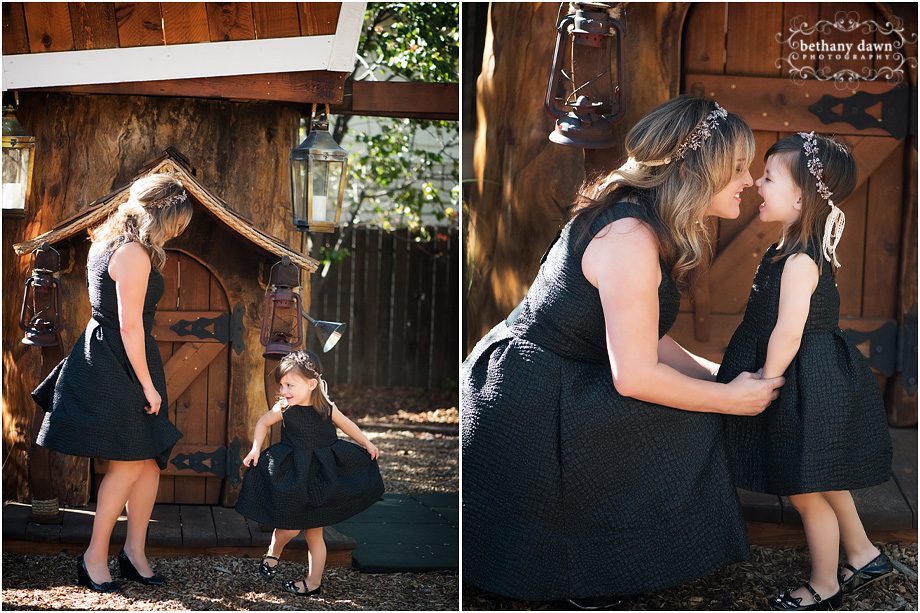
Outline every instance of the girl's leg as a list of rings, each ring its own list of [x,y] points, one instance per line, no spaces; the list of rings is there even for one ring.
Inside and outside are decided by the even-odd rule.
[[[137,480],[143,468],[143,461],[119,461],[111,460],[107,471],[99,487],[91,540],[84,554],[84,558],[90,578],[97,583],[107,582],[112,580],[107,564],[109,543],[113,528],[128,499],[132,486]]]
[[[272,534],[272,538],[267,555],[275,557],[280,559],[285,546],[299,534],[300,530],[285,530],[276,528]],[[272,567],[276,566],[278,562],[274,560],[264,560],[266,565]]]
[[[822,598],[827,598],[839,592],[837,570],[839,559],[839,531],[837,519],[834,511],[823,496],[819,493],[789,495],[789,500],[801,515],[811,559],[811,569],[810,584]],[[793,597],[802,597],[802,605],[811,604],[815,600],[804,586],[792,591]]]
[[[305,536],[308,545],[309,571],[306,582],[306,590],[312,590],[320,586],[326,560],[326,546],[323,537],[323,527],[306,529]]]
[[[129,559],[135,568],[142,576],[149,577],[155,575],[145,556],[145,550],[147,530],[157,494],[160,475],[160,469],[154,460],[150,459],[141,461],[143,466],[140,475],[132,487],[127,502],[127,533],[124,550]]]
[[[821,493],[832,508],[838,520],[842,544],[849,564],[858,569],[869,563],[881,553],[870,541],[862,524],[855,506],[851,493],[847,491],[831,491]],[[850,570],[844,569],[844,577],[847,578],[852,574]]]

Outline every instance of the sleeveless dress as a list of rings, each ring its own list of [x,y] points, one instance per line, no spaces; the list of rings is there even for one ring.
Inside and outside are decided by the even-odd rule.
[[[283,414],[281,441],[261,452],[257,465],[247,470],[235,510],[246,517],[275,528],[295,530],[327,526],[340,522],[366,509],[381,498],[384,488],[378,465],[362,447],[337,437],[336,428],[332,420],[321,416],[312,407],[290,406]]]
[[[61,361],[32,393],[33,398],[46,412],[36,443],[65,454],[114,460],[132,460],[155,459],[160,469],[165,469],[172,449],[182,435],[168,419],[168,399],[163,365],[155,339],[150,335],[153,326],[156,306],[164,290],[164,277],[155,269],[150,270],[142,315],[147,366],[154,385],[162,400],[159,415],[148,415],[145,410],[146,398],[127,356],[120,333],[115,283],[107,271],[113,250],[91,248],[87,263],[87,277],[92,316],[86,328],[67,357]]]
[[[818,284],[812,296],[800,348],[785,372],[785,383],[778,398],[762,413],[754,417],[724,416],[728,459],[737,485],[745,489],[779,495],[863,488],[885,482],[890,478],[892,451],[884,406],[878,385],[865,359],[838,328],[840,299],[830,263],[823,262]],[[777,250],[774,244],[765,254],[758,268],[742,322],[734,334],[725,353],[718,377],[719,381],[729,381],[743,371],[755,372],[765,364],[768,341],[778,318],[781,277],[787,257],[771,263]],[[807,255],[820,262],[816,248]]]
[[[745,528],[726,463],[719,415],[673,409],[620,395],[614,387],[606,348],[604,316],[598,291],[583,277],[581,258],[591,238],[611,222],[623,218],[646,218],[643,206],[621,201],[610,206],[586,232],[579,216],[569,222],[547,254],[514,322],[500,322],[477,345],[462,365],[463,526],[464,578],[482,589],[515,598],[537,600],[636,594],[680,584],[748,556]],[[659,289],[659,338],[674,324],[679,308],[679,292],[663,266]]]

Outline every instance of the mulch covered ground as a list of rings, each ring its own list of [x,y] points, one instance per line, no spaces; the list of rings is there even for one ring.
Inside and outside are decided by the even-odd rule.
[[[128,582],[123,594],[98,594],[73,585],[76,577],[74,555],[22,555],[4,553],[2,557],[2,604],[4,609],[87,610],[457,610],[459,602],[458,572],[366,574],[349,569],[329,568],[325,574],[321,598],[307,599],[281,592],[281,580],[299,578],[307,573],[306,564],[284,561],[275,579],[268,583],[256,573],[256,561],[250,558],[222,556],[199,556],[154,559],[155,568],[169,578],[169,584],[162,588],[151,588]],[[447,434],[400,429],[400,424],[450,424],[451,410],[456,415],[456,399],[452,405],[434,393],[410,389],[399,396],[379,393],[363,396],[355,392],[350,396],[353,407],[367,407],[366,411],[352,410],[352,417],[373,417],[376,421],[391,420],[393,428],[385,430],[367,430],[366,434],[382,450],[379,460],[387,491],[393,493],[454,492],[458,490],[458,438]],[[394,397],[402,399],[398,408],[388,407]],[[113,577],[118,576],[112,559]]]
[[[735,564],[694,582],[652,594],[630,599],[618,608],[622,610],[765,610],[767,599],[784,587],[793,587],[807,580],[809,571],[807,551],[805,547],[753,546],[751,560]],[[917,561],[917,543],[907,544],[892,543],[883,545],[883,549],[892,559],[900,562],[913,572],[913,577],[900,573],[878,584],[869,586],[845,600],[841,610],[918,610]],[[564,606],[557,602],[532,602],[513,600],[486,593],[470,585],[463,585],[463,610],[555,610]]]

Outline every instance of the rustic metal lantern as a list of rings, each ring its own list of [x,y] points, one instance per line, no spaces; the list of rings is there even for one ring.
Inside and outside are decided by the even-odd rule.
[[[546,112],[556,119],[555,128],[549,137],[552,142],[588,149],[602,149],[616,145],[612,126],[625,115],[622,61],[623,24],[616,16],[619,10],[607,3],[573,2],[574,13],[567,14],[558,21],[552,70],[549,78],[544,105]]]
[[[266,348],[262,357],[278,359],[297,349],[303,340],[301,297],[296,288],[300,285],[299,270],[286,255],[279,262],[271,267],[269,285],[266,291],[263,304],[263,322],[260,341]]]
[[[16,118],[14,107],[6,104],[3,111],[2,128],[2,175],[3,209],[4,213],[24,215],[26,204],[31,188],[34,160],[35,137],[27,132]]]
[[[58,333],[60,329],[60,320],[61,308],[58,281],[55,276],[60,270],[61,255],[45,242],[33,252],[32,274],[25,282],[24,293],[19,322],[20,328],[26,332],[21,343],[43,347],[50,347],[58,345]]]
[[[340,221],[347,171],[347,151],[336,142],[328,130],[329,105],[325,105],[325,111],[317,115],[316,105],[312,105],[310,132],[301,144],[291,150],[290,159],[294,226],[301,231],[333,232]]]

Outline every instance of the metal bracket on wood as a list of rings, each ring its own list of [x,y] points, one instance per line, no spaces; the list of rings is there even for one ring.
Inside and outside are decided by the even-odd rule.
[[[226,475],[227,463],[227,447],[220,447],[209,453],[202,451],[186,454],[177,454],[170,462],[180,470],[190,470],[197,473],[210,473],[221,478]]]
[[[867,340],[869,341],[869,352],[868,361],[871,366],[880,372],[886,377],[892,376],[895,372],[897,364],[898,325],[891,319],[877,329],[867,332],[850,329],[843,330],[849,341],[855,345],[859,344]]]
[[[902,373],[901,383],[907,395],[914,395],[917,391],[917,368],[918,306],[915,302],[905,315],[898,339],[898,353],[897,370]]]
[[[179,320],[169,328],[179,336],[193,336],[199,339],[213,339],[217,340],[223,344],[227,344],[229,340],[229,315],[225,314],[214,318],[204,318],[202,317],[192,321],[186,320]],[[211,326],[211,330],[207,329]]]
[[[871,94],[867,92],[859,92],[847,97],[838,97],[827,94],[808,108],[825,124],[845,122],[860,130],[874,128],[881,128],[898,139],[904,139],[908,130],[908,112],[910,92],[908,86],[901,84],[882,94]],[[866,110],[881,103],[881,118],[879,119],[869,114]],[[833,110],[838,106],[842,107],[840,113]]]

